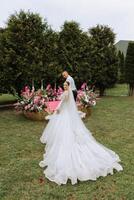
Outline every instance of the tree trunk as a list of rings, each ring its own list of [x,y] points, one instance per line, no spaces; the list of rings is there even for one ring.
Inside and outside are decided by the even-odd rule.
[[[129,96],[134,96],[134,84],[129,84]]]
[[[99,87],[99,94],[100,96],[104,96],[104,94],[105,88],[101,87],[100,89]]]

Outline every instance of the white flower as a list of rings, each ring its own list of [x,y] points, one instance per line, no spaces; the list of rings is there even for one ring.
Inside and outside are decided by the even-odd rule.
[[[89,101],[87,96],[85,94],[85,100],[88,104]]]
[[[37,108],[38,111],[42,111],[42,109],[40,106],[38,107]]]
[[[45,168],[45,164],[44,161],[40,161],[39,166],[43,168],[44,166]]]
[[[93,107],[94,106],[96,105],[96,101],[94,99],[92,102]]]

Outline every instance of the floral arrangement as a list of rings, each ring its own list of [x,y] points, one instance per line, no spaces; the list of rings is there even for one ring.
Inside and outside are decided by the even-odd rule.
[[[22,111],[39,112],[45,110],[47,111],[48,102],[55,101],[59,101],[60,99],[61,94],[63,93],[63,90],[60,86],[56,91],[56,87],[52,88],[50,84],[48,85],[47,85],[46,89],[42,90],[40,89],[37,91],[35,91],[34,87],[32,87],[32,91],[29,86],[25,86],[23,90],[21,92],[21,97],[17,96],[18,98],[18,103],[16,105],[16,110]]]
[[[60,101],[60,97],[63,92],[63,89],[60,87],[59,86],[57,90],[56,87],[52,88],[51,84],[47,85],[46,89],[42,90],[40,89],[37,91],[35,91],[34,87],[32,87],[32,91],[29,86],[25,86],[23,90],[21,91],[21,95],[22,96],[18,97],[18,102],[16,105],[16,109],[18,110],[28,112],[26,111],[35,112],[47,111],[49,114],[50,110],[54,110],[55,105],[57,105],[56,102]],[[95,106],[96,104],[96,96],[91,87],[91,89],[90,90],[86,83],[83,83],[80,89],[79,91],[78,89],[77,101],[77,105],[86,108],[86,107]]]
[[[30,86],[25,86],[23,90],[21,92],[21,97],[18,97],[18,103],[16,105],[16,109],[22,111],[38,112],[43,111],[46,107],[46,102],[48,99],[46,94],[43,94],[41,90],[38,90],[36,93],[33,87],[31,91],[29,87]]]
[[[83,83],[80,90],[78,90],[77,101],[78,105],[79,105],[86,108],[86,107],[95,106],[96,104],[96,94],[93,92],[92,87],[90,90],[86,83]]]
[[[59,101],[60,97],[63,92],[63,89],[60,87],[59,86],[57,90],[55,86],[54,88],[54,90],[50,84],[48,85],[47,86],[45,91],[46,91],[47,98],[48,96],[49,101]]]

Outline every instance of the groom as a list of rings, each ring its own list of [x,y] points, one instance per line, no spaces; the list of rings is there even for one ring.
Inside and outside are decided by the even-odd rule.
[[[69,82],[72,90],[75,101],[76,101],[77,95],[77,91],[76,86],[74,80],[69,74],[67,71],[64,71],[62,74],[62,75],[66,80],[67,81]]]

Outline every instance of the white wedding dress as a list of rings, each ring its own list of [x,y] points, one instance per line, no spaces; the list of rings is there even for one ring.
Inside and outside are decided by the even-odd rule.
[[[105,147],[96,141],[89,130],[85,126],[78,112],[73,96],[72,92],[69,88],[69,91],[64,92],[61,98],[61,102],[59,106],[59,114],[54,113],[48,123],[40,139],[42,143],[46,144],[45,148],[45,152],[43,156],[43,160],[39,163],[40,167],[43,167],[45,176],[51,181],[55,182],[60,185],[62,184],[66,184],[68,179],[70,179],[72,184],[76,184],[78,180],[82,181],[91,180],[95,180],[101,176],[106,176],[109,174],[113,174],[113,169],[119,171],[123,170],[122,166],[117,162],[120,162],[119,156],[109,149]]]

